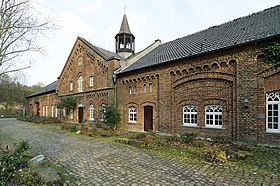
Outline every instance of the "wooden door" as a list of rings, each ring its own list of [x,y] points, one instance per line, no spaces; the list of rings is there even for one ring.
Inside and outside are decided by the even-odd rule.
[[[82,123],[83,119],[83,107],[78,107],[78,123]]]
[[[148,131],[153,130],[153,107],[151,106],[145,106],[144,109],[144,131]]]

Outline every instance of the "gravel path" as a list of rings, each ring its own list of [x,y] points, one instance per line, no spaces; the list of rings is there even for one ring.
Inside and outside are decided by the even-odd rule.
[[[181,164],[173,158],[166,158],[151,154],[146,153],[141,150],[136,148],[115,143],[97,140],[93,138],[68,135],[62,132],[46,126],[30,124],[13,119],[0,119],[0,130],[17,139],[27,139],[30,143],[31,149],[38,153],[44,154],[48,159],[56,164],[67,168],[67,174],[74,176],[78,181],[74,184],[81,185],[173,185],[279,185],[280,175],[275,175],[265,176],[243,171],[238,168],[227,166],[221,166],[208,163],[189,160],[189,163]],[[64,184],[68,186],[73,184]]]

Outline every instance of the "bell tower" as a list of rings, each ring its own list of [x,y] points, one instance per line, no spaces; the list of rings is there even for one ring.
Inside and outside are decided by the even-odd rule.
[[[134,54],[135,48],[135,38],[133,34],[131,33],[127,19],[127,18],[126,14],[124,14],[119,33],[115,36],[116,49],[116,53],[120,55],[121,57],[125,59]]]

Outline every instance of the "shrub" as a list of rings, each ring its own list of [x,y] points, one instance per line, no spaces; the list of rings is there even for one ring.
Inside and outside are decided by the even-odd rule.
[[[273,62],[277,64],[280,64],[280,43],[275,42],[273,43],[262,49],[262,50],[269,62]]]
[[[216,137],[212,137],[212,140],[217,143],[224,144],[226,144],[231,143],[231,139],[227,136],[214,136]]]
[[[171,144],[172,145],[180,145],[182,141],[180,136],[176,135],[171,135],[173,136],[166,136],[165,138],[167,143]]]
[[[194,141],[196,139],[197,135],[198,134],[192,133],[184,133],[186,134],[182,134],[180,137],[182,141],[182,142],[186,143],[190,143]]]
[[[104,108],[101,109],[101,113],[102,111],[104,115],[104,123],[111,128],[114,129],[116,128],[120,121],[121,120],[120,113],[117,107],[110,105],[105,105]]]
[[[71,128],[70,126],[70,131],[73,132],[77,132],[78,130],[78,124],[72,124]]]
[[[215,144],[212,146],[211,146],[206,150],[205,155],[206,160],[210,162],[219,163],[226,163],[228,161],[227,158],[226,152],[220,148],[221,147]]]
[[[25,152],[27,149],[28,151],[29,146],[29,142],[27,141],[22,141],[18,144],[15,144],[16,149],[15,150],[16,155],[17,154],[21,154]]]

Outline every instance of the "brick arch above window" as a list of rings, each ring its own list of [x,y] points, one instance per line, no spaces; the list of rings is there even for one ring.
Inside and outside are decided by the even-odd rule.
[[[216,72],[209,72],[205,73],[199,73],[191,74],[180,79],[175,80],[172,84],[172,87],[175,88],[189,81],[192,81],[200,79],[218,79],[233,82],[235,81],[235,75],[229,74],[224,74]]]

